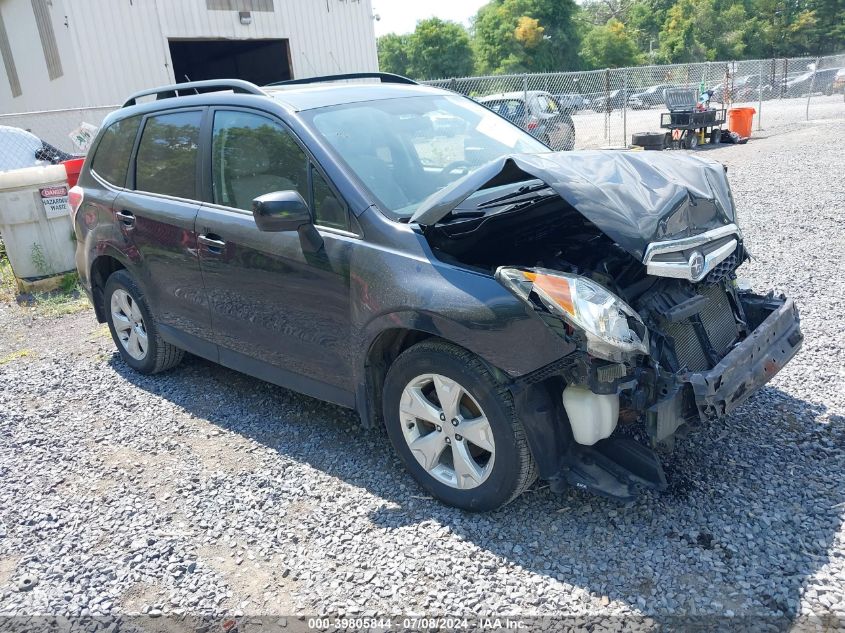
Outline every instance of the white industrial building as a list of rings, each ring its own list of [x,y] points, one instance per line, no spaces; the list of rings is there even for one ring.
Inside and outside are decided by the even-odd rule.
[[[183,81],[234,76],[261,84],[286,79],[338,73],[378,70],[371,0],[0,0],[0,55],[3,61],[0,80],[0,114],[119,104],[133,91]]]

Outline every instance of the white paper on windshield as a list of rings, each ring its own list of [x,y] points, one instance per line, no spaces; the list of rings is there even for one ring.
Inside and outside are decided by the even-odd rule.
[[[495,115],[483,117],[476,127],[477,131],[493,138],[513,149],[524,135],[524,132]]]

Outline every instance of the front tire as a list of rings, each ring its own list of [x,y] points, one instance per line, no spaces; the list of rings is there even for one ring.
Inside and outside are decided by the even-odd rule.
[[[428,492],[448,505],[472,511],[488,511],[509,503],[530,486],[536,478],[536,466],[528,446],[524,430],[515,414],[512,396],[478,357],[455,345],[438,339],[431,339],[418,344],[403,352],[391,366],[384,384],[383,412],[388,436],[408,471]]]
[[[106,282],[103,295],[104,309],[111,334],[117,348],[126,364],[142,374],[155,374],[171,368],[179,364],[184,356],[184,351],[166,342],[159,336],[156,324],[142,291],[131,275],[125,270],[118,270],[111,275]]]

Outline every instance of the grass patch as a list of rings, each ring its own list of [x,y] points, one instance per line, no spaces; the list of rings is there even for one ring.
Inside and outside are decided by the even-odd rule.
[[[18,359],[28,357],[33,353],[32,350],[26,349],[20,349],[0,358],[0,365],[4,365]]]
[[[90,308],[90,304],[79,282],[77,273],[70,273],[63,276],[59,288],[49,292],[37,292],[22,298],[21,303],[34,309],[40,316],[53,317],[76,313]]]
[[[57,289],[49,292],[39,292],[19,294],[16,280],[6,253],[0,240],[0,302],[9,303],[16,303],[23,307],[33,310],[38,316],[53,317],[76,313],[90,308],[90,304],[79,282],[79,276],[75,273],[69,273],[63,276]]]
[[[15,300],[17,293],[17,284],[9,261],[2,249],[2,242],[0,242],[0,301],[10,303]]]

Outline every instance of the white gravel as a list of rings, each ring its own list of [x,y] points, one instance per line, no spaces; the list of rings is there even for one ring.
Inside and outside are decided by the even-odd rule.
[[[778,287],[798,301],[806,340],[802,353],[738,413],[679,442],[666,464],[671,490],[623,505],[573,491],[558,497],[539,485],[505,509],[485,515],[466,514],[431,501],[402,470],[383,432],[361,430],[353,414],[190,357],[172,373],[149,378],[133,374],[115,353],[107,331],[87,313],[51,320],[31,320],[16,306],[0,306],[0,426],[0,615],[80,616],[110,614],[367,614],[631,616],[754,616],[845,618],[845,245],[844,126],[840,123],[801,126],[786,134],[701,152],[727,163],[747,242],[755,259],[742,270],[757,288]],[[12,360],[9,355],[24,347],[31,353]]]

